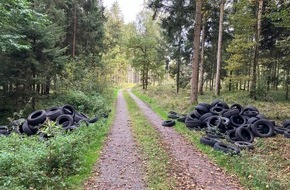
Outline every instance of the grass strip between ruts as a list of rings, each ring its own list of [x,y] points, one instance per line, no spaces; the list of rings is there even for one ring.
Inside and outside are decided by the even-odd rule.
[[[289,190],[289,180],[285,179],[281,176],[280,178],[273,176],[270,180],[268,171],[275,169],[278,176],[279,164],[274,165],[275,161],[275,157],[267,155],[263,156],[263,151],[268,147],[267,141],[272,139],[265,139],[259,138],[257,139],[255,152],[262,152],[262,154],[255,156],[253,152],[243,151],[241,155],[237,156],[232,156],[226,155],[218,151],[214,151],[212,147],[206,146],[200,143],[200,138],[205,133],[201,131],[194,131],[188,130],[183,123],[177,122],[174,128],[177,132],[181,134],[190,142],[196,147],[210,158],[214,162],[218,165],[224,168],[230,175],[234,175],[238,176],[240,180],[242,185],[248,188],[253,189],[271,189],[275,190],[278,189],[282,189]],[[158,105],[158,100],[153,97],[150,97],[145,94],[140,92],[133,87],[133,93],[139,97],[140,99],[149,104],[153,111],[155,111],[162,119],[167,120],[167,111],[170,111],[162,108]],[[285,138],[281,137],[277,140],[285,142]],[[271,166],[268,166],[267,163],[271,163]]]
[[[173,189],[175,181],[170,175],[169,167],[168,162],[169,164],[169,156],[164,148],[161,143],[160,137],[157,131],[152,127],[149,122],[133,100],[129,96],[125,91],[124,96],[127,103],[130,116],[131,125],[134,137],[137,142],[138,146],[140,149],[142,160],[144,160],[143,164],[146,170],[146,180],[147,186],[151,189]]]

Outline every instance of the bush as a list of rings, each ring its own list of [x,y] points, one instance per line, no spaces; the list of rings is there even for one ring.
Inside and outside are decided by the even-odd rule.
[[[74,131],[57,135],[48,141],[40,141],[37,136],[21,136],[17,134],[13,134],[7,137],[0,137],[0,142],[1,146],[0,153],[0,189],[27,189],[31,188],[36,189],[66,189],[70,186],[66,183],[66,179],[70,176],[80,172],[82,160],[81,156],[87,151],[87,147],[100,139],[100,134],[105,135],[101,131],[107,127],[104,122],[104,120],[99,120],[98,123],[91,125],[88,127],[83,126]]]
[[[42,100],[40,104],[38,105],[39,109],[45,109],[54,106],[58,106],[66,104],[69,104],[73,106],[77,111],[92,115],[109,112],[108,111],[110,102],[113,97],[101,95],[97,93],[86,94],[84,93],[85,92],[72,90],[64,93],[53,96],[48,100]]]

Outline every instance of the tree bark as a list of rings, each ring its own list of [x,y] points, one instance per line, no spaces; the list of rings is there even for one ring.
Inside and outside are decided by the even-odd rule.
[[[221,0],[220,9],[219,27],[218,44],[217,57],[217,61],[216,78],[215,95],[219,96],[220,94],[220,74],[221,62],[221,58],[222,40],[223,26],[224,8],[224,0]]]
[[[256,100],[257,99],[256,95],[257,71],[258,62],[259,52],[259,48],[260,42],[259,44],[261,29],[261,20],[262,16],[263,0],[258,0],[258,6],[257,21],[257,25],[255,39],[256,45],[255,43],[254,55],[254,59],[252,63],[251,70],[251,79],[250,92],[250,96],[254,99]]]
[[[199,79],[198,83],[199,83],[198,87],[198,91],[200,95],[203,95],[203,91],[204,75],[204,54],[205,38],[205,30],[206,20],[204,16],[203,21],[203,27],[202,32],[201,36],[202,34],[201,45],[201,54],[200,59],[201,57],[199,68],[200,66]]]
[[[76,37],[77,23],[76,7],[76,3],[74,3],[74,21],[73,34],[72,49],[72,57],[74,60],[75,56],[76,42]]]
[[[202,0],[197,0],[196,3],[195,25],[194,34],[194,43],[193,54],[192,69],[191,88],[191,93],[190,102],[193,103],[197,103],[198,93],[197,94],[198,90],[198,67],[199,55],[200,41],[201,23],[202,17],[201,19]]]

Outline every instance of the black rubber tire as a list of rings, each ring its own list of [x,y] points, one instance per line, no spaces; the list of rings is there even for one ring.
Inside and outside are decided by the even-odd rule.
[[[247,124],[252,124],[256,122],[256,121],[260,119],[256,117],[252,117],[247,120]]]
[[[229,109],[229,108],[228,104],[222,101],[218,102],[215,106],[217,107],[221,107],[225,109]]]
[[[176,114],[168,113],[167,117],[171,119],[175,119],[179,118],[178,114]]]
[[[241,126],[242,127],[238,127],[235,132],[236,139],[239,141],[244,141],[252,143],[254,139],[254,135],[253,134],[248,128]]]
[[[50,120],[55,121],[57,117],[63,114],[62,109],[58,107],[52,107],[46,110],[47,116]]]
[[[259,110],[255,107],[251,105],[248,105],[244,107],[244,112],[247,111],[257,111],[259,114]]]
[[[185,123],[185,121],[187,117],[186,115],[181,115],[180,117],[176,119],[179,123],[180,122]]]
[[[246,110],[248,111],[244,111],[242,115],[247,116],[250,118],[253,117],[257,116],[259,113],[256,111]]]
[[[214,115],[220,115],[224,110],[224,108],[220,107],[215,107],[217,106],[213,107],[210,109],[210,112]]]
[[[217,106],[215,105],[218,103],[222,101],[220,99],[216,99],[212,101],[210,105],[211,105],[211,107]]]
[[[67,115],[71,115],[73,118],[76,112],[74,107],[70,105],[64,105],[64,107],[63,105],[61,109],[63,114]]]
[[[235,115],[239,115],[240,111],[237,109],[232,109],[228,110],[222,114],[223,117],[230,118],[230,117]]]
[[[265,119],[266,117],[266,116],[260,113],[259,114],[255,116],[260,119]]]
[[[171,127],[175,125],[175,121],[173,120],[166,120],[162,122],[162,126],[169,127]]]
[[[195,108],[195,109],[199,114],[203,115],[208,112],[209,112],[209,109],[208,108],[201,105],[197,105]]]
[[[0,126],[0,135],[7,136],[11,133],[10,132],[7,126]]]
[[[168,114],[171,114],[178,115],[178,113],[174,111],[169,111]]]
[[[94,123],[98,121],[99,120],[98,116],[95,116],[95,117],[89,120],[88,122],[90,123]]]
[[[290,138],[290,130],[286,130],[285,132],[284,130],[284,137],[289,138]]]
[[[202,103],[197,104],[207,108],[209,110],[211,107],[211,105],[207,103],[202,102]]]
[[[32,129],[29,125],[28,122],[26,122],[22,125],[23,133],[29,136],[33,135],[37,133],[37,128]]]
[[[238,141],[235,134],[236,130],[237,129],[231,129],[233,130],[229,130],[226,132],[226,136],[225,137],[227,141],[233,143],[237,141]]]
[[[288,127],[286,126],[290,126],[290,119],[286,120],[282,123],[282,125],[285,129],[286,128]]]
[[[237,141],[234,143],[235,145],[236,146],[240,149],[248,149],[246,150],[253,149],[254,148],[253,144],[249,142],[245,141]]]
[[[28,116],[27,121],[29,126],[30,125],[35,126],[39,124],[43,124],[46,119],[47,115],[46,111],[44,110],[37,110],[33,112]]]
[[[7,129],[11,129],[14,128],[18,126],[22,126],[27,120],[28,119],[22,118],[15,120],[10,123],[7,127],[9,128]]]
[[[276,127],[275,125],[274,130],[276,134],[284,134],[285,131],[289,130],[289,129],[282,127],[278,127],[280,126]]]
[[[230,109],[238,109],[240,114],[243,113],[244,109],[242,105],[235,103],[236,104],[232,104],[230,107]]]
[[[210,112],[209,112],[205,114],[200,117],[199,119],[202,123],[208,118],[214,115]]]
[[[200,127],[201,123],[199,120],[200,119],[194,118],[192,119],[191,117],[187,117],[185,120],[185,123],[186,127],[190,128],[199,127]]]
[[[208,145],[212,147],[214,147],[214,144],[218,142],[222,142],[220,141],[215,138],[211,138],[206,136],[207,137],[201,137],[200,139],[200,143],[203,144]]]
[[[235,115],[230,117],[230,121],[233,126],[238,127],[245,124],[246,122],[246,120],[243,116],[239,115]]]
[[[224,139],[225,138],[224,135],[220,134],[218,134],[210,132],[207,131],[206,133],[207,137],[219,139]]]
[[[81,120],[86,119],[88,120],[89,119],[82,114],[77,112],[76,113],[73,119],[74,119],[74,123],[75,121],[76,123]]]
[[[64,114],[62,115],[61,115],[56,119],[56,123],[57,125],[63,127],[61,128],[65,128],[72,125],[73,123],[73,119],[72,115]]]
[[[212,128],[219,128],[222,124],[222,120],[220,116],[212,116],[208,118],[207,123],[207,127],[211,129]]]
[[[20,135],[22,135],[24,133],[23,129],[23,125],[19,125],[21,126],[17,126],[14,128],[14,132]]]
[[[214,149],[214,150],[221,151],[225,153],[228,153],[232,155],[237,154],[241,153],[240,152],[240,148],[239,150],[237,147],[229,145],[230,144],[226,144],[221,142],[217,142],[216,144],[215,142]]]
[[[268,122],[270,121],[265,119],[261,119],[257,121],[252,125],[252,127],[251,128],[254,135],[260,137],[270,137],[274,135],[274,128],[271,122]]]

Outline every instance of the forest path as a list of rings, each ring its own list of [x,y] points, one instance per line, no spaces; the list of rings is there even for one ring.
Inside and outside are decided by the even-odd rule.
[[[138,146],[135,141],[130,126],[129,114],[127,109],[127,105],[123,96],[123,92],[121,90],[118,95],[116,107],[116,117],[105,145],[102,151],[102,155],[95,167],[93,174],[85,184],[85,190],[107,190],[111,189],[121,190],[134,189],[138,190],[149,189],[144,181],[146,173],[142,165],[142,161],[139,153]],[[137,105],[147,118],[151,125],[160,136],[161,144],[168,152],[171,157],[174,168],[178,168],[178,176],[174,176],[178,182],[182,180],[182,186],[177,184],[176,189],[230,190],[242,190],[246,188],[241,186],[239,180],[233,176],[229,176],[224,170],[214,164],[203,154],[199,151],[191,144],[187,142],[183,136],[176,132],[173,128],[167,127],[163,127],[161,124],[163,120],[145,103],[128,90],[130,97],[135,101]]]
[[[184,137],[183,137],[172,128],[164,127],[161,125],[163,121],[151,108],[137,97],[129,90],[128,91],[131,97],[136,103],[141,110],[148,119],[152,125],[159,133],[163,142],[168,149],[169,153],[178,165],[178,167],[182,168],[183,174],[190,176],[188,183],[196,184],[197,186],[207,190],[237,190],[244,189],[240,184],[239,180],[232,176],[227,175],[225,171],[211,162],[210,160],[193,146],[186,141]]]
[[[85,190],[108,190],[131,189],[138,190],[147,189],[144,181],[144,174],[142,166],[142,162],[139,156],[138,150],[136,145],[130,128],[129,121],[129,116],[126,102],[125,102],[122,91],[119,91],[117,99],[115,120],[112,127],[101,154],[101,157],[97,163],[92,175],[89,180],[85,184]]]

